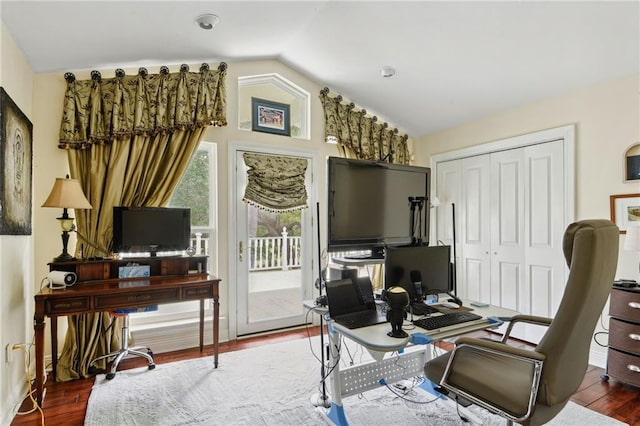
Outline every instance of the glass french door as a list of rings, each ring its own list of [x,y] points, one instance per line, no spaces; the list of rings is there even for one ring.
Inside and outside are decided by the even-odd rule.
[[[237,293],[236,322],[238,336],[299,325],[306,322],[302,303],[312,293],[311,274],[312,248],[310,208],[293,212],[276,213],[263,210],[242,201],[247,181],[247,168],[243,159],[244,151],[238,150],[236,154],[236,244],[235,263],[237,283],[236,288]],[[305,182],[308,194],[311,194],[311,159],[307,158],[308,164]]]

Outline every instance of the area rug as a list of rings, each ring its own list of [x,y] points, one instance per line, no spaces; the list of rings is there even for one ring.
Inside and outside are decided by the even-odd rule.
[[[88,403],[84,425],[266,425],[271,426],[331,424],[324,414],[326,410],[314,406],[311,402],[321,389],[320,381],[319,338],[301,339],[233,352],[220,354],[219,369],[214,369],[211,357],[158,365],[154,371],[146,368],[119,371],[114,379],[107,381],[104,375],[97,376]],[[463,425],[455,410],[445,406],[420,388],[411,386],[412,381],[405,381],[401,389],[381,387],[361,394],[343,398],[344,411],[350,425]],[[570,402],[561,413],[549,425],[599,426],[624,424]],[[359,347],[352,347],[342,355],[345,360],[354,359],[357,363],[371,358]],[[505,425],[504,420],[474,406],[475,412],[487,425]]]

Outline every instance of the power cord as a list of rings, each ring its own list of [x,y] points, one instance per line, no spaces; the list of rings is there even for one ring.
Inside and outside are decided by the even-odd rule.
[[[462,421],[466,423],[470,422],[469,421],[469,419],[465,417],[461,414],[459,409],[460,405],[459,401],[458,400],[458,395],[455,395],[456,405],[456,410],[457,414]]]
[[[32,387],[32,381],[30,377],[30,373],[29,369],[30,363],[30,352],[24,347],[33,345],[31,344],[14,344],[11,350],[20,349],[24,354],[24,363],[27,385],[28,388],[27,395],[30,399],[32,403],[32,409],[25,411],[17,411],[15,415],[25,415],[30,414],[38,410],[40,414],[42,426],[46,425],[45,424],[45,420],[44,413],[42,409],[33,396],[34,390]]]
[[[397,385],[392,386],[402,391],[403,393],[396,392],[386,381],[383,377],[382,379],[378,380],[380,384],[384,386],[392,393],[401,399],[411,403],[420,404],[429,404],[436,401],[440,398],[435,396],[435,398],[427,401],[423,401],[415,400],[408,398],[405,396],[413,392],[413,387],[407,387],[402,385],[396,386]]]
[[[607,336],[609,334],[608,331],[604,331],[602,332],[595,332],[593,338],[595,343],[602,347],[608,347],[608,344],[603,344],[598,341],[598,337],[599,335],[603,335]]]

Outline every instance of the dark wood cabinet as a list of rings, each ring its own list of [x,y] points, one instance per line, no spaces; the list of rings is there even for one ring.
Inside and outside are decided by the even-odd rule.
[[[604,378],[611,377],[625,383],[640,387],[640,288],[618,288],[614,287],[611,292],[610,304],[609,345],[607,359],[607,369]]]

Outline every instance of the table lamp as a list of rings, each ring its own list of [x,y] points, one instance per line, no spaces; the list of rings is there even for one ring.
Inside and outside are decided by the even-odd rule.
[[[391,337],[404,338],[409,335],[401,328],[406,315],[406,307],[409,303],[409,296],[406,290],[399,286],[390,287],[386,292],[386,300],[389,305],[389,309],[387,312],[387,320],[391,323],[392,330],[386,334]]]
[[[69,217],[67,208],[80,209],[92,209],[91,205],[85,196],[78,179],[70,179],[67,174],[66,178],[57,178],[49,195],[42,207],[52,207],[63,208],[63,212],[62,216],[57,218],[60,224],[62,231],[62,235],[63,251],[59,256],[53,259],[54,262],[58,262],[75,260],[76,259],[67,252],[67,248],[69,237],[69,232],[74,230],[73,217]]]
[[[624,250],[635,251],[640,251],[640,224],[635,225],[629,225],[626,232],[626,235],[623,247]],[[639,264],[639,272],[640,270],[640,262]]]

